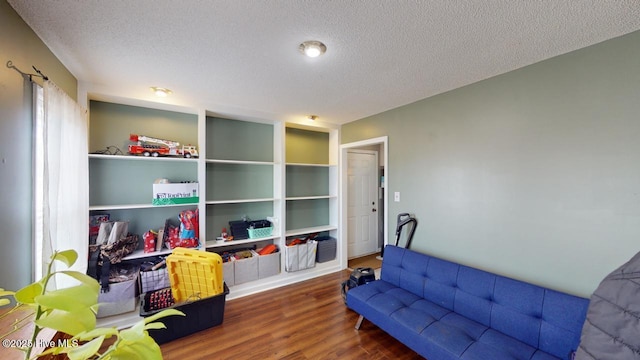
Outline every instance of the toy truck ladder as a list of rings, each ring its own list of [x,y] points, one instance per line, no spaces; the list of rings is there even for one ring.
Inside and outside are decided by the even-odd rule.
[[[175,141],[168,140],[150,137],[144,135],[130,134],[130,141],[134,142],[143,143],[148,143],[164,145],[170,148],[178,148],[180,145],[180,143]]]

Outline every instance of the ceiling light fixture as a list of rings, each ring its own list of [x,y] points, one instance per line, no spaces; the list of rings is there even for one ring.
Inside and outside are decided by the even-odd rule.
[[[307,119],[311,121],[315,121],[318,117],[317,115],[307,115]]]
[[[171,94],[172,94],[172,91],[170,89],[159,87],[153,87],[149,88],[154,92],[156,96],[161,97],[166,97]]]
[[[326,46],[322,42],[318,41],[305,41],[299,45],[299,51],[305,55],[314,58],[320,56],[326,52]]]

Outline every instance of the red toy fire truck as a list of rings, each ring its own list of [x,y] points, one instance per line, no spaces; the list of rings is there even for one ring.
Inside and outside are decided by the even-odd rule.
[[[180,142],[156,138],[144,135],[130,134],[130,141],[135,142],[135,144],[128,145],[128,153],[134,155],[139,155],[155,157],[162,156],[181,156],[187,158],[198,157],[198,152],[196,146],[188,145],[180,146]]]

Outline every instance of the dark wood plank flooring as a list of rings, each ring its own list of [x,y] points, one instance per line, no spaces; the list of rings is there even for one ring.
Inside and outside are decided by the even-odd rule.
[[[423,359],[420,356],[366,320],[359,331],[354,329],[358,315],[346,307],[341,297],[340,286],[341,282],[348,278],[350,272],[346,270],[300,283],[226,302],[223,324],[165,344],[161,346],[164,358],[168,360],[223,359],[289,359],[293,360],[318,359]]]

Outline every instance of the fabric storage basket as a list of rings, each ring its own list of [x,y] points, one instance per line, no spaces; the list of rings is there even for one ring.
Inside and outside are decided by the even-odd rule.
[[[166,267],[158,270],[142,271],[140,273],[140,279],[141,293],[144,293],[164,288],[170,287],[169,275]]]
[[[134,266],[114,266],[111,270],[109,278],[109,290],[106,292],[100,292],[98,298],[98,303],[100,303],[96,317],[101,318],[133,311],[135,310],[137,299],[136,293],[138,288],[138,268]]]
[[[320,263],[330,261],[336,259],[337,245],[337,240],[332,237],[326,236],[324,237],[319,237],[315,240],[319,243],[317,243],[317,252],[316,261]]]
[[[285,270],[288,272],[292,272],[315,267],[316,254],[317,246],[317,242],[313,240],[309,240],[305,243],[292,246],[285,246]]]

